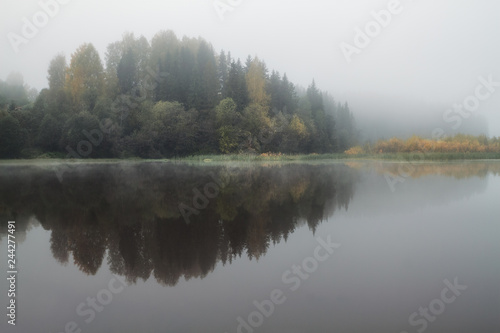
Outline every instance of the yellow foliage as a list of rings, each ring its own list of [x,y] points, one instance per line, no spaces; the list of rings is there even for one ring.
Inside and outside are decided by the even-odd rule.
[[[72,98],[73,104],[80,108],[92,108],[97,101],[97,97],[102,91],[104,75],[103,67],[98,52],[92,44],[82,44],[72,56],[70,64],[66,72],[66,88]]]
[[[280,152],[278,153],[266,152],[268,153],[264,153],[260,154],[260,157],[280,157],[285,155]]]
[[[291,121],[289,126],[291,131],[295,134],[301,139],[303,139],[307,137],[308,136],[308,132],[306,127],[302,120],[296,115],[294,115]]]
[[[366,153],[364,149],[362,147],[358,146],[354,147],[353,147],[348,150],[345,151],[345,154],[350,155],[359,155],[364,154]]]
[[[393,138],[387,141],[378,141],[373,150],[379,153],[420,152],[462,153],[481,152],[491,152],[500,153],[500,144],[496,138],[490,139],[483,136],[476,137],[469,135],[463,135],[459,134],[453,137],[449,137],[442,140],[436,140],[424,139],[418,136],[414,136],[404,141],[397,138]]]
[[[263,106],[268,106],[270,102],[270,95],[266,91],[266,71],[265,64],[256,57],[256,58],[252,60],[250,67],[246,76],[246,80],[248,92],[251,102],[259,104]]]

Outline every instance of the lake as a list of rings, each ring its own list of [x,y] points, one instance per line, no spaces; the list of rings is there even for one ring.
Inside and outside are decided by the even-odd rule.
[[[0,163],[0,236],[2,281],[0,291],[3,308],[1,332],[294,332],[469,332],[500,333],[500,162],[419,163],[415,164],[369,161],[301,163],[240,163],[100,162],[60,164],[52,161],[31,163],[15,162]],[[9,325],[7,268],[8,221],[15,221],[16,259],[16,326]]]

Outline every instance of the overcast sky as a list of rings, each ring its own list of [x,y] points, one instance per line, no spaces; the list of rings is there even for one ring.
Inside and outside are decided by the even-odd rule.
[[[367,95],[379,95],[388,100],[404,98],[449,107],[466,99],[473,102],[480,77],[500,82],[500,0],[400,0],[366,0],[311,0],[307,1],[261,0],[143,0],[139,1],[123,0],[0,0],[1,39],[0,78],[4,80],[12,70],[20,71],[28,84],[39,89],[46,87],[47,66],[54,55],[62,51],[69,59],[78,46],[86,42],[92,42],[100,52],[104,64],[106,47],[109,43],[119,40],[124,32],[133,32],[138,36],[143,35],[149,40],[160,30],[172,30],[179,36],[202,37],[211,42],[217,52],[223,49],[244,60],[247,55],[258,56],[266,61],[268,68],[287,73],[292,82],[307,86],[314,77],[321,90],[327,90],[340,100]],[[500,83],[487,99],[488,88],[480,89],[482,98],[475,113],[483,114],[490,122],[490,135],[500,136]],[[392,9],[390,22],[376,25],[371,12]],[[371,42],[366,46],[354,42],[357,27],[363,30],[369,28]],[[53,17],[44,16],[41,3],[62,2]],[[23,35],[24,19],[42,26],[32,36]],[[17,44],[17,54],[9,39],[9,32],[26,39],[27,44]],[[343,42],[357,48],[348,61],[340,47]],[[235,6],[219,15],[214,7],[217,2],[221,6]]]

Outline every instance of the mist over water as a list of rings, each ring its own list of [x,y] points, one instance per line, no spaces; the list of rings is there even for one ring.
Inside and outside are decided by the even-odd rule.
[[[292,331],[299,329],[349,331],[415,331],[423,326],[422,316],[414,317],[413,326],[408,317],[440,296],[441,290],[458,278],[457,283],[467,287],[435,322],[427,321],[430,331],[496,332],[500,328],[496,314],[499,308],[495,292],[500,269],[495,259],[499,249],[495,236],[500,232],[496,217],[500,167],[496,162],[419,164],[411,175],[392,192],[384,175],[398,173],[399,163],[353,161],[345,163],[196,165],[153,162],[100,163],[71,165],[60,182],[55,171],[64,166],[54,163],[1,166],[2,219],[16,219],[19,235],[24,235],[19,245],[21,294],[18,301],[23,304],[23,313],[32,319],[19,322],[19,329],[29,332],[41,329],[55,331],[71,321],[92,332],[106,332],[110,327],[121,330],[236,332],[241,317],[248,325],[252,312],[258,311],[253,302],[265,304],[274,289],[280,290],[285,299],[255,330],[261,332]],[[98,295],[108,284],[118,291],[102,313],[92,309],[85,299]],[[319,238],[339,245],[325,261],[317,261],[317,269],[310,270]],[[179,207],[181,203],[199,211],[186,222]],[[203,191],[207,184],[220,184],[218,193]],[[205,207],[196,194],[211,194]],[[5,244],[6,230],[2,229],[0,243]],[[293,271],[293,264],[307,270]]]

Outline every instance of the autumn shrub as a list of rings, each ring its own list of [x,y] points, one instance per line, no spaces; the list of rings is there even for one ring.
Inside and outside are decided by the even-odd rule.
[[[345,151],[345,154],[350,155],[359,155],[364,154],[366,153],[364,149],[363,148],[359,146],[357,146],[350,148],[351,149]]]
[[[379,140],[374,147],[374,152],[381,154],[382,153],[398,153],[403,152],[407,153],[418,152],[428,153],[432,152],[439,153],[500,153],[500,140],[497,138],[493,138],[489,139],[483,135],[477,137],[470,135],[457,134],[457,135],[437,140],[426,139],[416,136],[414,136],[404,141],[397,138],[392,138],[389,140]]]

